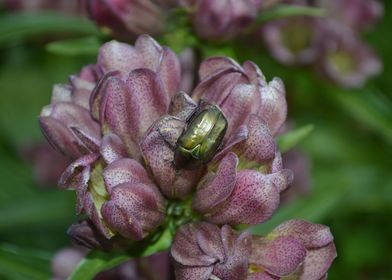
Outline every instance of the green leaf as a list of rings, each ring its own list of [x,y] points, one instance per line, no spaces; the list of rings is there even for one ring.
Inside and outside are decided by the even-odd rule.
[[[51,254],[39,250],[27,248],[20,247],[15,245],[8,244],[0,244],[0,276],[6,277],[6,279],[48,279],[50,276],[49,265],[51,258]]]
[[[16,40],[27,39],[41,35],[68,33],[77,34],[82,34],[99,35],[100,33],[95,24],[81,17],[76,17],[66,16],[55,13],[43,12],[37,13],[20,13],[4,15],[0,17],[0,45],[8,45]]]
[[[389,144],[392,144],[392,114],[390,109],[392,105],[390,101],[380,94],[375,91],[369,89],[365,89],[357,91],[339,90],[336,89],[325,94],[331,97],[347,112],[360,122],[364,123],[380,134]]]
[[[72,209],[73,209],[74,195],[75,194],[62,192],[42,192],[30,197],[27,199],[18,199],[18,202],[12,201],[6,205],[2,205],[0,209],[0,230],[3,230],[11,228],[22,228],[28,226],[40,224],[43,225],[53,223],[61,223],[65,221],[70,222],[74,216]]]
[[[313,124],[309,124],[289,132],[278,137],[277,140],[279,147],[280,151],[283,153],[288,151],[298,144],[302,140],[307,137],[314,128]]]
[[[131,251],[127,252],[113,253],[108,253],[96,250],[91,252],[88,256],[81,261],[77,267],[68,280],[88,280],[93,278],[99,272],[107,270],[116,266],[132,258],[149,256],[153,254],[167,250],[170,246],[172,241],[172,237],[169,231],[167,229],[158,240],[153,244],[147,247],[143,246],[134,246]]]
[[[93,36],[88,37],[52,42],[46,45],[46,49],[50,52],[56,54],[70,56],[89,55],[96,56],[101,45],[100,41],[97,37]]]
[[[263,11],[257,16],[256,21],[258,24],[267,22],[273,20],[289,17],[298,16],[308,16],[321,17],[326,16],[325,10],[321,8],[304,6],[296,5],[280,5],[273,9]]]

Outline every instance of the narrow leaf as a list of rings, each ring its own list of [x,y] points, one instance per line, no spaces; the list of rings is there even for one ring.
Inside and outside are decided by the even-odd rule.
[[[2,275],[8,279],[47,279],[50,277],[49,264],[52,256],[48,253],[33,249],[19,247],[19,246],[8,244],[0,244],[0,279]]]
[[[373,91],[368,89],[357,91],[337,90],[329,91],[328,95],[334,99],[341,107],[358,121],[367,125],[377,132],[390,144],[392,144],[392,115],[390,109],[392,105],[388,100],[383,99],[383,97]]]
[[[298,144],[302,140],[307,137],[314,128],[313,124],[309,124],[292,131],[289,132],[278,137],[277,140],[280,150],[283,153],[288,151]]]
[[[92,36],[88,37],[66,40],[53,42],[49,43],[46,47],[47,51],[56,54],[69,56],[90,55],[96,56],[101,44],[100,40],[96,37]]]
[[[260,13],[256,19],[256,21],[258,24],[267,22],[273,20],[289,17],[298,16],[307,16],[322,17],[327,15],[324,9],[315,7],[310,7],[298,5],[280,5],[273,9],[267,10]]]
[[[66,33],[99,35],[100,33],[96,26],[92,22],[80,17],[74,17],[61,15],[56,13],[44,12],[38,13],[19,13],[4,15],[0,17],[0,45],[6,45],[17,40],[31,38],[40,35],[56,34]]]

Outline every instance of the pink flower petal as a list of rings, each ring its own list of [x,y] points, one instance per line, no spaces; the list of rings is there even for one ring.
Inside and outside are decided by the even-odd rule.
[[[207,180],[202,180],[198,187],[195,195],[193,201],[193,208],[197,211],[201,213],[205,213],[209,210],[213,208],[227,199],[233,191],[236,181],[236,176],[237,174],[236,169],[238,164],[238,160],[237,156],[233,153],[228,153],[225,157],[221,162],[219,166],[218,170],[214,177]]]
[[[205,217],[206,220],[213,223],[222,224],[254,224],[261,223],[269,219],[273,214],[277,208],[280,200],[279,191],[266,177],[266,176],[256,171],[250,170],[242,170],[237,175],[236,182],[234,190],[228,199],[223,204],[219,206],[219,210]]]
[[[144,69],[139,69],[131,72],[128,77],[126,82],[129,92],[129,97],[128,112],[130,119],[131,130],[135,140],[139,141],[150,126],[156,120],[162,115],[166,113],[169,105],[169,97],[164,90],[162,82],[155,73],[150,70]]]
[[[117,135],[113,134],[109,134],[105,135],[102,140],[100,148],[100,153],[104,159],[107,164],[109,164],[115,161],[128,156],[126,149],[121,140]]]
[[[103,175],[106,186],[109,192],[115,187],[120,184],[127,183],[137,182],[141,182],[147,184],[151,184],[151,181],[145,169],[140,163],[135,160],[127,158],[124,158],[111,163],[103,171]]]
[[[108,72],[115,71],[119,71],[123,77],[126,75],[132,70],[145,67],[145,64],[142,57],[140,55],[133,47],[127,44],[115,41],[111,41],[106,43],[100,48],[98,58],[98,64],[104,74]]]
[[[260,238],[254,238],[250,262],[267,270],[270,274],[281,277],[286,276],[292,273],[304,262],[306,255],[306,248],[301,243],[301,242],[292,237],[286,237],[279,237],[273,240],[267,240]]]
[[[274,235],[276,234],[280,236],[291,236],[302,242],[307,249],[313,248],[317,248],[325,246],[333,241],[333,237],[330,231],[329,227],[319,224],[314,224],[301,220],[289,220],[274,229],[271,234]]]

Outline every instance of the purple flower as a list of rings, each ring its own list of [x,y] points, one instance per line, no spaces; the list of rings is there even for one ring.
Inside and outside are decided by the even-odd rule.
[[[240,34],[245,28],[249,26],[255,18],[259,7],[260,7],[261,1],[255,0],[223,0],[219,1],[199,0],[186,0],[182,3],[190,10],[194,25],[197,32],[202,38],[214,40],[229,40]]]
[[[139,241],[155,229],[163,222],[166,202],[154,182],[149,176],[140,153],[139,144],[145,132],[154,121],[167,112],[170,98],[178,90],[180,81],[180,66],[177,58],[171,50],[161,46],[148,36],[140,36],[136,42],[134,47],[114,41],[104,44],[100,50],[97,64],[90,67],[77,77],[71,79],[72,85],[55,86],[51,105],[44,108],[40,118],[41,127],[48,140],[55,148],[76,161],[69,166],[62,176],[59,183],[61,187],[75,190],[77,194],[77,213],[85,212],[99,231],[108,238],[116,234]]]
[[[162,47],[150,37],[145,35],[138,38],[134,47],[114,41],[104,44],[100,50],[97,63],[83,72],[71,86],[63,86],[60,92],[56,91],[51,105],[44,108],[40,121],[43,132],[53,146],[75,160],[62,175],[59,183],[60,187],[75,190],[77,197],[76,213],[86,213],[90,224],[70,231],[72,238],[91,247],[103,244],[90,236],[96,231],[107,239],[123,238],[134,240],[141,240],[156,230],[164,221],[166,212],[166,199],[186,199],[196,189],[191,205],[201,218],[219,225],[253,224],[264,222],[270,218],[279,205],[281,192],[292,180],[292,172],[283,168],[281,157],[274,137],[286,119],[287,108],[283,82],[277,78],[268,83],[259,68],[252,62],[245,62],[243,66],[228,58],[216,57],[205,60],[200,67],[200,82],[190,96],[183,92],[178,92],[181,79],[180,64],[175,54],[169,49]],[[201,109],[204,104],[211,104],[221,111],[227,121],[227,130],[219,148],[213,151],[212,159],[193,169],[173,165],[178,139],[188,127],[190,118]]]
[[[224,280],[235,279],[245,279],[248,268],[248,260],[251,248],[251,239],[249,233],[236,234],[230,227],[226,225],[220,228],[214,224],[204,223],[189,224],[185,225],[178,229],[171,250],[171,255],[174,261],[176,280],[197,280],[220,279]]]
[[[338,22],[330,20],[324,22],[319,32],[321,34],[318,45],[320,52],[320,58],[316,66],[318,70],[328,78],[336,83],[346,87],[361,87],[370,78],[380,73],[382,69],[382,65],[380,61],[373,50],[368,46],[349,28],[342,26]]]
[[[309,223],[305,221],[297,220],[289,220],[276,228],[265,237],[259,236],[253,236],[252,243],[252,252],[249,260],[251,272],[248,278],[253,280],[262,279],[286,279],[283,277],[290,277],[290,279],[307,279],[311,280],[324,279],[329,268],[336,255],[336,249],[333,241],[333,237],[328,227],[322,225]]]
[[[142,0],[85,0],[87,9],[92,19],[100,26],[110,28],[111,32],[117,37],[127,39],[134,38],[139,35],[144,34],[159,35],[164,31],[165,27],[166,7],[171,4],[169,0],[164,1]]]
[[[32,166],[34,178],[39,186],[52,187],[56,186],[59,178],[65,169],[71,162],[57,152],[47,143],[30,143],[21,147],[20,152],[23,159]]]
[[[269,22],[259,30],[270,52],[279,62],[290,65],[313,64],[320,74],[339,85],[352,88],[362,86],[367,80],[381,72],[382,64],[373,50],[362,41],[358,32],[375,21],[382,13],[382,8],[377,1],[350,0],[346,1],[319,1],[320,7],[326,7],[329,12],[329,18],[296,17]],[[297,4],[306,5],[306,1],[296,0],[291,2]]]
[[[328,13],[330,17],[334,18],[356,30],[360,31],[374,25],[377,20],[380,19],[384,12],[383,6],[381,2],[377,0],[347,0],[343,1],[337,0],[319,0],[319,5],[324,8],[326,8]]]
[[[259,32],[264,39],[264,41],[271,55],[281,63],[289,65],[302,65],[314,63],[318,57],[318,50],[316,46],[318,36],[316,35],[318,31],[319,21],[310,17],[293,17],[295,18],[283,19],[269,22],[262,27]]]
[[[266,172],[279,173],[282,168],[276,164],[273,171],[268,167],[273,161],[278,162],[279,154],[272,135],[276,133],[285,120],[287,110],[283,83],[277,78],[268,84],[256,65],[251,62],[246,62],[243,68],[230,58],[216,57],[205,60],[201,65],[199,73],[201,80],[193,92],[191,99],[186,93],[179,93],[173,97],[168,111],[169,115],[163,116],[152,125],[145,135],[140,145],[143,156],[151,170],[155,179],[164,195],[171,198],[176,197],[183,198],[192,191],[205,171],[201,168],[194,170],[178,169],[173,165],[174,155],[173,149],[177,140],[187,125],[187,120],[198,106],[194,100],[202,99],[206,102],[217,105],[221,108],[228,122],[227,132],[221,148],[212,161],[211,166],[215,165],[228,153],[232,150],[238,154],[241,160],[240,167],[256,167],[265,166]],[[277,188],[282,191],[290,179],[288,175],[287,181]],[[255,175],[252,171],[244,177]],[[211,173],[205,176],[211,177]],[[282,178],[287,176],[286,172],[282,172],[286,174]]]
[[[69,248],[65,248],[58,251],[54,256],[51,263],[52,276],[51,280],[64,280],[68,278],[81,260],[85,257],[85,252],[79,249],[70,247]]]

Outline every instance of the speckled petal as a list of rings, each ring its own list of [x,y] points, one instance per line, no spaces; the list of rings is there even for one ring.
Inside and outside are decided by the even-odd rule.
[[[161,58],[160,64],[157,70],[157,74],[162,80],[164,88],[167,94],[171,97],[179,91],[181,80],[181,68],[179,60],[175,53],[171,50],[169,48],[163,47],[162,60]]]
[[[308,252],[304,262],[301,276],[298,278],[301,280],[319,279],[324,277],[337,255],[335,245],[333,243],[329,244],[329,245],[319,249],[308,250]]]
[[[115,41],[111,41],[106,43],[100,48],[98,58],[98,65],[104,74],[111,71],[120,71],[121,75],[125,76],[132,70],[145,67],[143,59],[133,47],[127,44]]]
[[[129,97],[128,112],[130,119],[131,132],[134,136],[135,140],[139,141],[154,121],[167,112],[169,101],[169,97],[164,90],[162,82],[155,73],[147,69],[138,69],[131,72],[128,77],[126,83],[127,84],[130,96]]]
[[[92,192],[86,192],[86,194],[84,197],[83,206],[84,204],[84,210],[86,214],[93,223],[98,230],[103,235],[108,239],[112,237],[112,233],[105,223],[102,221],[100,213],[98,211],[97,206],[94,201],[94,199],[91,193]]]
[[[66,156],[72,159],[76,159],[82,155],[83,151],[81,151],[80,145],[75,136],[68,128],[59,121],[53,118],[49,117],[40,117],[39,120],[40,127],[43,134],[47,140],[50,145],[57,151]]]
[[[287,169],[284,169],[280,171],[279,172],[267,175],[268,179],[273,183],[280,192],[284,191],[292,182],[294,178],[294,174],[291,170]]]
[[[220,103],[219,102],[220,106],[226,117],[228,122],[227,135],[229,135],[234,131],[242,124],[244,123],[252,109],[257,103],[255,99],[257,98],[257,93],[255,85],[243,84],[237,84],[231,91],[230,95],[225,98],[224,102]]]
[[[134,139],[135,135],[133,129],[130,116],[129,115],[131,110],[130,106],[131,103],[130,94],[124,82],[118,78],[109,78],[106,87],[106,102],[102,103],[102,107],[101,111],[103,116],[101,121],[103,125],[103,129],[106,134],[111,132],[119,136],[122,141],[127,148],[128,154],[133,158],[140,159],[140,153],[139,148]]]
[[[248,261],[251,251],[251,235],[247,232],[243,232],[240,236],[232,235],[236,237],[233,243],[233,248],[229,251],[233,251],[229,256],[228,254],[226,262],[215,265],[213,273],[215,275],[221,279],[245,279],[248,269]],[[226,230],[232,230],[226,225],[222,228],[222,232]],[[226,236],[223,233],[222,236]]]
[[[246,140],[238,144],[234,149],[240,154],[242,158],[248,161],[255,162],[261,164],[273,159],[275,155],[276,145],[274,140],[265,122],[255,115],[251,114],[246,124],[248,129],[248,136]]]
[[[276,135],[280,128],[286,120],[287,112],[287,104],[285,96],[285,88],[283,83],[281,79],[275,77],[272,81],[265,86],[260,88],[261,100],[261,105],[259,108],[257,115],[263,119],[267,124],[270,130],[272,135]]]
[[[90,169],[91,171],[90,165],[98,159],[99,155],[95,154],[89,154],[82,157],[77,160],[70,165],[68,167],[62,175],[59,181],[59,188],[67,188],[75,189],[77,196],[76,210],[77,214],[80,214],[83,208],[84,197],[87,190],[88,184],[90,177]]]
[[[224,201],[229,197],[233,190],[235,185],[237,172],[236,173],[236,169],[238,164],[238,160],[237,156],[233,153],[228,153],[225,157],[220,164],[217,172],[213,179],[206,180],[202,180],[200,184],[198,185],[196,193],[193,200],[193,208],[197,211],[201,213],[205,213],[209,210],[213,208]]]
[[[201,99],[219,106],[225,100],[232,90],[238,83],[242,75],[240,72],[233,71],[232,69],[225,69],[214,75],[212,75],[201,81],[197,86],[192,93],[192,98],[197,101]]]
[[[160,134],[170,147],[175,148],[178,138],[179,138],[186,127],[186,123],[182,120],[177,118],[178,117],[166,117],[167,121],[161,123],[161,125],[158,129],[159,134]]]
[[[101,108],[104,107],[102,104],[105,100],[107,81],[109,79],[112,77],[117,77],[121,74],[120,73],[119,71],[112,71],[107,73],[101,78],[91,94],[89,102],[90,104],[90,111],[93,118],[98,121],[102,121],[102,115]]]
[[[143,59],[145,68],[149,69],[155,72],[159,66],[161,62],[162,58],[162,54],[163,50],[159,43],[154,40],[153,38],[148,35],[144,34],[145,35],[140,35],[137,39],[135,43],[135,49],[138,53],[139,56]]]
[[[97,152],[99,149],[100,143],[100,139],[95,137],[94,135],[91,135],[87,132],[77,127],[70,127],[71,131],[75,134],[76,138],[80,140],[80,141],[88,151],[93,152]]]
[[[173,115],[185,121],[186,120],[191,116],[195,109],[196,109],[197,105],[189,95],[184,92],[180,92],[176,94],[171,98],[171,102],[168,111],[169,115]]]
[[[216,162],[220,160],[235,146],[241,142],[246,140],[248,137],[248,129],[246,125],[241,125],[241,126],[237,128],[235,132],[231,134],[221,150],[215,155],[212,161]]]
[[[66,155],[79,157],[80,155],[88,150],[77,137],[71,137],[68,133],[70,133],[76,136],[70,129],[71,127],[75,127],[84,132],[84,134],[96,139],[100,139],[99,129],[99,125],[91,118],[88,110],[80,106],[70,103],[58,103],[54,105],[45,107],[42,111],[40,121],[41,127],[48,140],[55,148],[64,153],[71,152],[73,153]],[[79,155],[75,152],[77,147],[81,153]],[[78,145],[67,147],[67,144],[71,144]],[[65,136],[65,139],[60,138]]]
[[[171,255],[176,262],[182,265],[191,266],[209,266],[213,264],[217,261],[217,258],[206,255],[200,248],[197,241],[196,236],[197,228],[195,228],[198,224],[187,224],[182,226],[178,229],[174,238],[173,243],[171,249]]]
[[[213,267],[211,266],[196,266],[192,267],[179,265],[175,265],[175,279],[178,280],[209,280],[212,273]]]
[[[218,224],[255,224],[263,222],[269,219],[273,214],[277,208],[280,200],[279,191],[266,177],[266,176],[256,171],[250,170],[243,170],[238,173],[234,190],[226,202],[222,203],[225,205],[220,206],[218,211],[205,217],[206,220]]]
[[[123,143],[117,135],[110,133],[103,137],[100,147],[100,153],[107,164],[109,164],[115,161],[128,156],[126,149]]]
[[[254,238],[253,242],[252,251],[250,262],[258,266],[267,270],[270,274],[281,277],[286,276],[292,273],[304,262],[306,255],[306,249],[301,243],[301,242],[290,236],[282,236],[284,237],[279,237],[273,240],[266,240]]]
[[[330,231],[329,227],[319,224],[314,224],[301,220],[290,220],[275,228],[271,233],[271,235],[287,236],[291,236],[301,241],[304,246],[308,249],[313,248],[317,248],[325,246],[333,241],[333,237]]]
[[[220,229],[215,225],[208,223],[200,223],[197,228],[196,237],[197,242],[201,250],[207,255],[215,258],[221,262],[225,262],[226,260],[225,252],[223,246],[220,233]]]
[[[174,153],[172,149],[164,139],[159,131],[159,127],[161,127],[164,122],[170,121],[173,117],[169,116],[165,116],[158,120],[149,130],[145,135],[144,139],[141,142],[140,146],[143,156],[163,194],[168,197],[175,198],[180,198],[186,196],[191,191],[198,181],[200,177],[200,170],[176,170],[173,163],[174,157]]]
[[[107,188],[109,192],[113,188],[118,185],[124,183],[141,182],[147,184],[151,184],[151,180],[150,180],[146,171],[142,165],[138,162],[132,159],[126,158],[115,161],[108,165],[103,171],[103,177]]]
[[[68,127],[76,127],[83,131],[92,137],[99,139],[100,138],[99,129],[99,124],[92,120],[88,110],[80,106],[69,103],[59,103],[51,107],[50,116],[62,122]]]
[[[162,223],[164,216],[164,211],[165,201],[155,186],[146,184],[139,182],[131,182],[118,185],[110,190],[110,199],[103,204],[101,211],[103,217],[107,224],[113,229],[117,231],[124,237],[130,237],[136,240],[143,238],[150,232]]]
[[[77,105],[78,105],[87,109],[89,109],[89,101],[91,93],[95,87],[95,83],[85,80],[75,75],[72,75],[69,77],[69,81],[72,88],[72,102]]]
[[[241,66],[234,60],[228,57],[222,57],[216,56],[218,57],[211,57],[204,60],[201,64],[199,68],[199,74],[200,80],[204,80],[205,79],[209,76],[215,74],[217,71],[227,69],[235,69],[240,70]]]
[[[261,87],[267,85],[266,79],[259,67],[254,63],[251,61],[245,61],[243,65],[243,69],[246,75],[252,84],[256,85]]]

